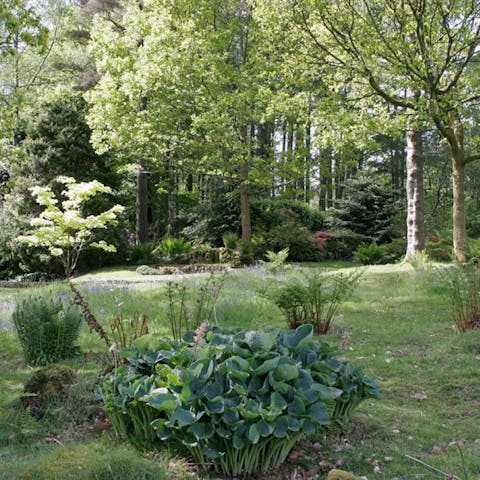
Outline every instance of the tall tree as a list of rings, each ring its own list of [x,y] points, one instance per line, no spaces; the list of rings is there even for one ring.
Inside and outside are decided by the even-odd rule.
[[[122,17],[117,24],[98,18],[92,34],[92,51],[97,60],[97,67],[102,76],[97,86],[87,97],[92,106],[90,116],[94,144],[99,151],[116,148],[130,156],[143,156],[154,170],[164,168],[172,182],[180,172],[218,175],[230,178],[240,191],[242,238],[249,242],[251,234],[250,206],[251,184],[271,178],[270,166],[256,155],[261,138],[259,125],[264,121],[270,78],[265,58],[259,53],[260,32],[256,26],[251,2],[241,0],[192,2],[187,0],[175,2],[146,0],[142,2],[126,1]]]
[[[294,10],[298,22],[316,50],[322,54],[322,59],[340,70],[347,72],[388,102],[412,113],[415,122],[424,120],[433,123],[450,149],[453,178],[453,205],[454,251],[458,260],[465,261],[468,256],[465,216],[465,165],[480,158],[468,121],[469,109],[476,108],[478,97],[478,80],[469,74],[480,43],[480,3],[472,0],[461,0],[450,2],[439,0],[348,0],[341,2],[326,0],[286,0],[286,4]],[[409,96],[408,91],[417,92]]]

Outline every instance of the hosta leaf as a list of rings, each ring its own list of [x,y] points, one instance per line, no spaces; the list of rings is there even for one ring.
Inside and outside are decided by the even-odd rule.
[[[295,379],[299,377],[299,368],[297,365],[287,364],[280,364],[274,371],[274,375],[276,379],[283,381],[290,381]]]
[[[282,395],[288,396],[293,389],[293,387],[287,383],[274,381],[270,383],[274,391]]]
[[[328,413],[326,404],[323,402],[317,402],[311,406],[308,410],[308,415],[317,423],[321,425],[328,425],[330,422],[330,418]]]
[[[295,395],[293,401],[288,404],[288,411],[289,415],[298,416],[304,415],[304,414],[306,410],[304,401],[297,395]]]
[[[239,414],[237,410],[236,409],[228,408],[230,409],[226,409],[223,413],[222,419],[225,424],[230,425],[234,425],[238,422],[239,418]]]
[[[256,425],[257,424],[251,424],[248,431],[248,438],[252,444],[257,444],[260,438],[260,434]]]
[[[290,431],[294,431],[296,432],[300,430],[301,426],[300,420],[289,416],[288,419],[288,428]]]
[[[205,397],[209,400],[211,400],[216,397],[221,395],[223,392],[221,386],[217,383],[210,383],[206,388],[204,393]]]
[[[277,438],[284,438],[288,436],[288,418],[285,416],[280,416],[275,420],[274,424],[274,428],[273,435]]]
[[[232,434],[232,430],[226,427],[222,424],[221,423],[217,425],[215,430],[215,434],[222,438],[228,439],[231,438]]]
[[[299,372],[298,385],[302,388],[300,389],[305,390],[309,388],[314,382],[314,381],[311,375],[308,371],[304,369],[300,369]]]
[[[311,420],[307,419],[304,419],[302,424],[301,427],[302,431],[307,434],[312,434],[316,432],[316,428],[314,424]]]
[[[217,445],[211,444],[206,444],[202,449],[203,454],[208,458],[212,460],[216,459],[225,454],[225,452],[220,449]]]
[[[196,422],[189,427],[188,431],[192,433],[198,441],[203,440],[213,437],[214,432],[214,427],[212,423]]]
[[[271,405],[272,409],[282,410],[287,406],[287,402],[286,401],[279,393],[275,392],[273,392],[271,396]]]
[[[253,352],[268,351],[272,349],[274,342],[270,335],[260,332],[250,331],[245,333],[245,341]]]
[[[313,326],[309,324],[305,324],[298,327],[297,329],[289,331],[283,334],[283,343],[289,348],[295,348],[299,346],[304,339],[312,338],[313,334]]]
[[[145,402],[148,405],[158,410],[163,411],[172,411],[176,409],[178,405],[178,401],[174,395],[170,393],[165,388],[161,388],[155,390],[148,395],[144,396],[141,400]]]
[[[312,403],[316,402],[320,397],[320,392],[317,390],[311,388],[302,392],[307,402],[311,404]]]
[[[233,437],[233,447],[237,449],[240,449],[247,445],[248,441],[247,437],[246,436],[247,429],[244,425],[240,425],[235,431]]]
[[[244,396],[248,395],[247,394],[247,390],[243,385],[236,383],[237,384],[233,385],[232,390],[239,395]]]
[[[260,406],[255,400],[251,399],[249,399],[246,404],[246,405],[241,408],[240,411],[241,415],[247,420],[253,420],[257,419],[260,415]]]
[[[271,435],[274,429],[272,424],[262,419],[262,420],[257,423],[256,426],[259,433],[262,437],[267,437]]]
[[[214,414],[223,413],[225,407],[224,405],[224,401],[222,397],[217,397],[212,400],[207,402],[206,407],[209,412],[214,413]]]
[[[155,419],[151,424],[153,428],[154,428],[156,432],[158,437],[162,440],[166,440],[172,438],[173,434],[173,432],[171,428],[169,428],[165,425],[166,421],[165,419]]]
[[[238,370],[246,372],[248,372],[250,368],[250,363],[246,360],[243,358],[239,356],[235,356],[227,360],[227,364],[230,369],[233,370]]]
[[[314,390],[318,391],[320,395],[319,398],[322,400],[334,400],[340,396],[343,392],[343,391],[337,388],[328,386],[321,384],[318,383],[314,383],[311,387],[312,390]]]
[[[193,413],[179,406],[175,411],[170,418],[169,423],[173,425],[177,424],[182,427],[185,426],[190,425],[196,421],[195,417]]]
[[[280,356],[278,356],[271,359],[265,361],[258,367],[254,370],[254,374],[257,376],[262,376],[274,369],[276,368],[279,362],[280,358]]]

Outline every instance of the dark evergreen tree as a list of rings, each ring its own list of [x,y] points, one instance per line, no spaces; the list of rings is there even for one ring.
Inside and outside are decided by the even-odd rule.
[[[361,176],[357,178],[348,180],[345,185],[345,194],[344,199],[335,202],[335,206],[329,210],[329,217],[328,221],[330,228],[343,229],[348,229],[357,234],[364,236],[368,240],[375,241],[379,244],[389,242],[395,235],[395,217],[400,213],[400,205],[395,201],[392,190],[378,179],[373,177]]]
[[[58,175],[72,176],[78,181],[87,181],[96,179],[112,187],[117,187],[119,179],[114,170],[113,157],[106,155],[97,155],[90,144],[90,136],[91,132],[85,121],[86,107],[85,102],[80,94],[74,93],[69,95],[65,94],[46,102],[38,107],[27,123],[25,131],[24,147],[29,159],[28,166],[29,172],[43,184],[49,182]]]

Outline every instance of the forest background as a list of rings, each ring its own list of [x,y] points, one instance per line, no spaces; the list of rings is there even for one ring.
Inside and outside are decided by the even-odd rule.
[[[0,183],[0,277],[8,278],[29,272],[61,273],[61,269],[43,249],[33,249],[16,239],[30,229],[30,221],[41,212],[28,189],[35,186],[49,186],[59,195],[57,176],[73,177],[77,182],[100,181],[112,190],[86,202],[85,215],[95,215],[119,203],[125,207],[114,228],[99,230],[98,240],[116,246],[116,254],[85,247],[79,261],[79,270],[110,264],[154,262],[153,250],[166,237],[182,238],[204,253],[233,241],[243,264],[264,258],[266,252],[289,248],[289,261],[348,260],[359,247],[383,248],[373,261],[386,263],[426,250],[433,259],[464,261],[480,252],[480,195],[478,138],[478,58],[480,5],[467,1],[355,1],[337,2],[306,0],[151,1],[124,0],[3,0],[0,5]]]

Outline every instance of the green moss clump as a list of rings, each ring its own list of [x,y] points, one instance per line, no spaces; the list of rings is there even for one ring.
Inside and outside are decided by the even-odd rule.
[[[348,472],[341,470],[335,469],[330,471],[327,477],[327,480],[358,480],[356,476]]]
[[[22,399],[22,403],[30,408],[33,414],[38,417],[44,417],[50,406],[57,404],[64,397],[66,390],[75,381],[75,373],[71,368],[61,365],[48,365],[35,372],[26,383],[24,387],[25,395]]]

